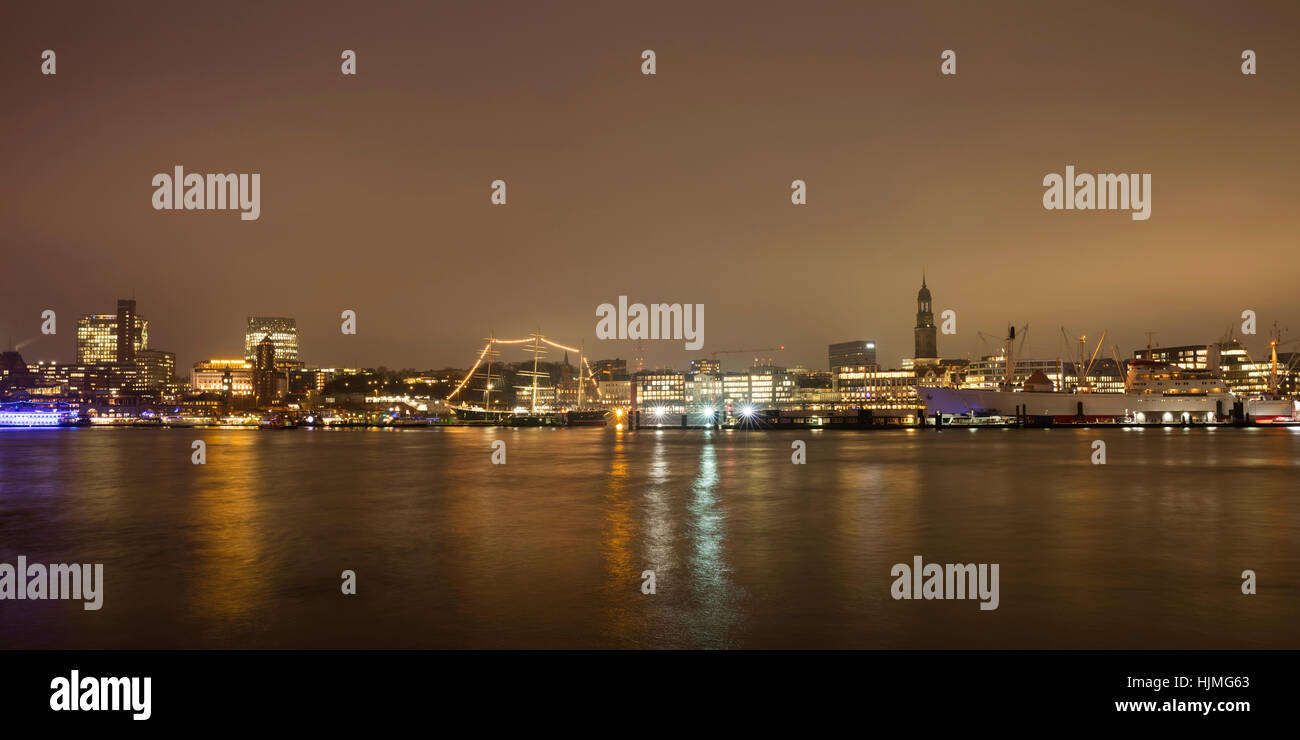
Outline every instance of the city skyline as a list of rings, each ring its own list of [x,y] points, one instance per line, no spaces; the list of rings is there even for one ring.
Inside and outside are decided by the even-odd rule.
[[[920,358],[919,366],[939,360],[977,360],[1001,355],[1001,345],[993,334],[983,333],[981,353],[962,356],[939,349],[931,351],[941,335],[937,330],[931,305],[931,292],[923,275],[916,301],[913,354],[901,356],[897,362],[890,362],[888,353],[877,360],[877,342],[870,340],[849,340],[829,343],[832,360],[812,363],[786,362],[776,353],[784,354],[785,347],[745,350],[716,351],[705,348],[695,352],[686,352],[689,358],[679,365],[656,365],[647,363],[643,370],[651,371],[697,372],[698,363],[721,363],[720,367],[728,372],[764,366],[805,369],[816,373],[835,369],[835,356],[859,350],[872,359],[864,363],[884,369],[907,367],[909,362]],[[304,361],[299,357],[299,343],[296,317],[247,315],[243,335],[244,359],[250,366],[254,364],[255,347],[267,336],[274,339],[276,349],[275,362],[302,367],[343,367],[344,364],[318,360]],[[1113,343],[1097,349],[1116,348],[1124,360],[1140,358],[1155,348],[1218,345],[1233,339],[1249,351],[1253,347],[1263,351],[1268,346],[1274,330],[1256,323],[1255,343],[1241,334],[1240,327],[1229,326],[1222,335],[1210,340],[1173,344],[1159,342],[1154,332],[1149,334],[1147,345],[1127,349]],[[88,326],[96,322],[105,324],[106,350],[100,350],[114,355],[116,314],[90,314],[78,315],[74,361],[70,363],[60,358],[24,356],[27,363],[90,364],[115,361],[111,358],[94,360],[88,357]],[[1069,347],[1058,337],[1047,353],[1034,353],[1031,344],[1022,343],[1016,359],[1020,362],[1053,358],[1070,362],[1075,358]],[[352,364],[357,368],[423,369],[432,370],[467,368],[473,363],[420,366],[391,364],[381,361]],[[197,367],[208,362],[235,358],[235,354],[208,353],[191,361],[175,360],[175,368]],[[594,346],[623,345],[631,356],[635,354],[637,346],[646,344],[633,340],[594,341]],[[617,358],[620,353],[616,351],[604,356],[598,352],[585,355],[590,362],[605,362]],[[521,349],[519,358],[500,358],[505,365],[527,363],[526,352]],[[137,300],[120,298],[117,302],[119,311],[127,304],[133,317]],[[145,339],[148,352],[176,354]],[[1281,346],[1289,345],[1300,339],[1282,336]],[[147,336],[148,321],[137,315]],[[144,350],[137,332],[136,350]],[[21,343],[15,350],[22,355]],[[631,366],[630,372],[634,374],[639,370]],[[1102,357],[1103,365],[1111,360]],[[755,353],[748,362],[743,359]]]
[[[696,33],[682,35],[670,9],[638,15],[603,7],[556,25],[546,10],[402,8],[403,24],[327,8],[303,17],[289,9],[245,6],[177,36],[161,7],[92,8],[72,27],[44,8],[21,8],[1,32],[3,84],[27,103],[0,123],[0,134],[17,145],[0,175],[1,222],[12,279],[0,300],[0,332],[36,359],[67,357],[65,338],[39,335],[42,310],[68,319],[133,293],[154,320],[150,344],[175,351],[182,367],[210,355],[241,355],[232,327],[250,315],[295,316],[313,356],[337,365],[462,366],[486,333],[523,335],[539,327],[608,356],[631,356],[626,343],[595,350],[593,311],[611,295],[708,306],[705,351],[784,345],[786,364],[815,366],[828,344],[871,335],[886,366],[911,352],[911,326],[895,318],[923,269],[935,290],[935,311],[956,310],[959,334],[939,337],[942,356],[979,356],[978,331],[998,335],[1008,323],[1050,329],[1028,339],[1035,354],[1055,353],[1057,326],[1094,336],[1104,330],[1126,351],[1145,346],[1149,330],[1163,346],[1215,341],[1245,308],[1286,326],[1300,185],[1280,166],[1300,104],[1292,76],[1300,58],[1289,36],[1300,11],[1294,5],[1259,5],[1246,16],[1212,3],[1164,3],[1141,15],[1118,2],[1030,17],[1033,5],[1005,4],[1035,26],[1031,34],[984,8],[931,3],[885,11],[827,2],[814,13],[754,7],[690,9]],[[154,210],[150,177],[172,169],[262,173],[260,218]],[[1154,189],[1149,217],[1044,210],[1042,178],[1074,165],[1084,172],[1150,172]],[[646,365],[682,367],[697,353],[651,342]],[[60,51],[58,75],[41,77],[31,39]],[[344,79],[337,67],[340,48],[357,49],[359,74]],[[939,74],[940,52],[952,47],[961,58],[957,76]],[[1241,75],[1240,52],[1259,52],[1259,74]],[[340,335],[337,316],[356,310],[358,334]],[[641,50],[658,53],[657,75],[639,74]],[[790,182],[807,181],[807,205],[790,205]],[[509,204],[492,205],[490,182],[509,183]],[[164,101],[185,101],[180,118],[151,113]],[[1176,16],[1178,33],[1159,33]]]

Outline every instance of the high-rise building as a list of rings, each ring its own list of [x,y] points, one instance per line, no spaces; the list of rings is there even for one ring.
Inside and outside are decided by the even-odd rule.
[[[876,347],[874,341],[864,340],[853,341],[830,344],[828,348],[829,370],[833,373],[837,367],[851,366],[864,366],[876,364]]]
[[[256,403],[262,406],[272,405],[277,398],[277,376],[276,359],[277,349],[272,338],[268,334],[257,344],[254,368],[254,392]]]
[[[295,318],[251,316],[247,319],[245,338],[245,360],[252,364],[256,361],[258,346],[264,338],[269,337],[273,342],[277,361],[290,364],[299,362],[299,341]]]
[[[937,340],[937,329],[933,320],[932,299],[923,274],[923,282],[917,296],[917,321],[915,329],[915,343],[913,360],[916,365],[932,365],[938,363]]]
[[[137,349],[142,347],[138,346],[138,334],[140,330],[136,314],[136,301],[132,299],[118,299],[117,304],[115,346],[115,361],[119,363],[134,363]]]
[[[119,347],[118,314],[98,314],[80,316],[77,323],[77,364],[98,364],[119,362]],[[132,357],[140,350],[148,348],[148,322],[134,312],[134,302],[127,302],[131,304],[128,312],[135,326],[131,336],[131,348],[128,354]]]
[[[175,374],[175,357],[174,353],[153,349],[142,349],[136,352],[135,364],[140,368],[140,382],[143,390],[155,391],[161,389],[167,389],[173,385]]]

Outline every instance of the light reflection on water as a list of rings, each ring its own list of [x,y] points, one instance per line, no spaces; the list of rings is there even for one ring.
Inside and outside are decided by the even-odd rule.
[[[0,562],[13,563],[18,553],[45,562],[105,562],[105,609],[90,613],[71,603],[0,601],[0,647],[1090,647],[1300,647],[1300,520],[1296,516],[1300,434],[1286,430],[1024,430],[749,433],[729,431],[460,428],[392,431],[292,431],[99,429],[7,431],[0,435]],[[975,602],[895,601],[889,597],[889,566],[920,554],[929,562],[1000,562],[1001,608],[981,613]],[[358,596],[341,596],[339,574],[346,568],[358,573]],[[190,465],[190,442],[199,437],[208,443],[208,465]],[[1240,594],[1240,573],[1249,568],[1259,575],[1259,594]],[[1092,440],[1106,440],[1108,465],[1091,465]],[[489,464],[494,439],[508,444],[508,465]],[[807,441],[807,465],[792,465],[790,442]],[[644,570],[655,570],[657,594],[641,593]]]

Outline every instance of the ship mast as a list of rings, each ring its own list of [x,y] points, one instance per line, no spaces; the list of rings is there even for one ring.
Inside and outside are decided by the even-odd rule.
[[[1014,356],[1015,344],[1015,330],[1014,325],[1009,325],[1008,332],[1005,342],[1004,356],[1005,360],[1004,378],[1002,385],[1004,391],[1011,392],[1014,388],[1015,360]]]
[[[516,386],[514,387],[531,391],[531,413],[536,413],[538,392],[539,388],[538,379],[547,374],[539,371],[539,360],[546,350],[542,347],[541,343],[544,338],[540,332],[536,332],[531,335],[532,343],[528,350],[533,356],[533,371],[521,371],[516,374],[532,378],[531,386]]]
[[[490,395],[494,389],[494,377],[492,373],[492,359],[500,354],[495,349],[495,342],[494,333],[490,332],[488,339],[488,348],[484,354],[487,361],[484,377],[484,385],[483,389],[484,397],[484,407],[486,411],[491,411],[490,400]]]
[[[1271,357],[1270,364],[1270,373],[1268,390],[1270,399],[1276,397],[1278,387],[1277,372],[1278,360],[1277,349],[1279,337],[1276,321],[1274,323],[1273,335],[1270,340]]]
[[[583,362],[583,353],[584,343],[580,343],[579,354],[580,352],[578,367],[577,365],[578,377],[577,402],[578,411],[583,408],[583,386],[585,382],[582,374]]]

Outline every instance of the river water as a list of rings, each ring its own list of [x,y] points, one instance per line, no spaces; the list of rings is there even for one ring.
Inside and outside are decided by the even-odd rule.
[[[1018,429],[759,432],[754,431],[565,429],[233,430],[82,429],[0,430],[0,563],[104,563],[103,609],[87,612],[78,601],[0,601],[1,648],[1300,648],[1300,432],[1283,429]],[[981,611],[976,600],[894,600],[890,567],[918,556],[931,563],[999,563],[999,608]],[[206,465],[191,464],[193,440],[206,443]],[[340,593],[344,570],[356,573],[356,595]],[[1256,572],[1257,594],[1242,594],[1242,572]],[[1093,440],[1106,442],[1106,464],[1093,464]],[[806,443],[806,464],[791,463],[795,440]],[[505,442],[505,464],[491,463],[495,440]],[[655,594],[642,593],[643,572],[654,571]]]

